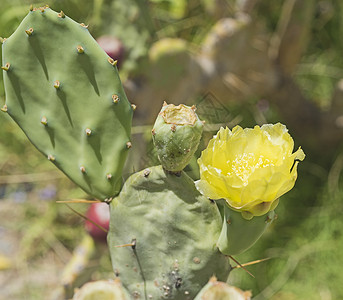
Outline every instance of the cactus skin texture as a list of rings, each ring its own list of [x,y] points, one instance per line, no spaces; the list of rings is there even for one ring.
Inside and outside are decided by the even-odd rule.
[[[223,282],[219,282],[215,277],[212,277],[209,281],[208,283],[200,292],[195,298],[194,300],[249,300],[251,299],[251,295],[250,291],[243,292],[243,291],[235,287],[229,285]]]
[[[217,250],[216,244],[221,228],[221,216],[216,204],[210,201],[196,190],[193,180],[183,172],[177,176],[166,171],[160,166],[155,166],[132,175],[125,183],[121,192],[111,203],[111,209],[110,230],[108,234],[108,243],[114,272],[121,280],[123,284],[129,291],[133,299],[172,299],[177,300],[194,298],[211,276],[215,275],[222,280],[226,281],[231,268],[227,258]]]
[[[224,200],[218,200],[217,203],[223,215],[223,225],[221,233],[217,243],[219,250],[226,255],[237,255],[247,250],[259,239],[275,218],[275,214],[274,211],[269,211],[266,215],[260,216],[256,216],[252,219],[248,220],[243,218],[240,212],[234,211],[230,209]]]
[[[131,127],[132,109],[123,90],[115,63],[100,47],[89,33],[87,27],[74,21],[61,13],[57,13],[46,7],[29,12],[15,32],[3,44],[3,66],[9,65],[8,71],[3,70],[6,96],[7,112],[23,130],[30,140],[44,155],[87,193],[100,200],[112,197],[119,193],[122,183],[122,170],[127,154]]]
[[[165,169],[172,172],[178,172],[184,169],[189,162],[198,147],[203,131],[203,123],[198,117],[195,112],[195,106],[191,107],[181,104],[177,106],[164,103],[163,107],[156,120],[152,132],[153,141],[160,161]]]

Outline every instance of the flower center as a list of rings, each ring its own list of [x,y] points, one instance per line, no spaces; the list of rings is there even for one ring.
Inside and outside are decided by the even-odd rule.
[[[244,185],[248,185],[248,180],[251,174],[257,169],[269,166],[274,166],[274,163],[267,158],[262,155],[256,155],[253,153],[245,153],[238,155],[236,155],[234,160],[230,161],[230,160],[226,161],[229,168],[227,175],[235,174],[242,180]]]

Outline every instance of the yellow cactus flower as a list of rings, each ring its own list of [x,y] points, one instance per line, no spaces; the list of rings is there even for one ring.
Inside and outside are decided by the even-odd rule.
[[[277,206],[279,197],[293,188],[297,177],[297,164],[306,157],[301,147],[293,153],[294,142],[285,125],[278,123],[274,125],[270,124],[243,129],[239,126],[234,127],[232,131],[227,128],[221,128],[209,143],[207,147],[202,153],[198,161],[200,168],[200,180],[196,182],[197,187],[201,193],[212,199],[225,199],[228,205],[234,210],[242,212],[244,218],[250,219],[254,216],[263,215]]]

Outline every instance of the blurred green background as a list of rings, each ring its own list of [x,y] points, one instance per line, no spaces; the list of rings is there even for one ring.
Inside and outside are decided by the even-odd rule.
[[[255,279],[241,269],[232,270],[229,282],[242,289],[251,290],[255,299],[291,300],[306,299],[322,300],[343,299],[343,246],[343,193],[342,184],[343,152],[343,55],[343,2],[332,0],[287,1],[229,0],[152,0],[148,1],[138,0],[57,0],[42,2],[18,0],[1,0],[0,21],[0,36],[9,37],[28,12],[30,3],[37,7],[47,4],[56,11],[61,11],[78,22],[88,24],[94,39],[104,35],[115,36],[124,44],[125,52],[120,69],[120,74],[131,102],[137,104],[137,113],[134,121],[133,140],[140,147],[134,147],[124,172],[126,177],[134,171],[158,163],[149,138],[153,120],[163,100],[179,102],[183,95],[189,104],[197,104],[199,116],[206,121],[206,131],[197,156],[220,125],[232,126],[239,123],[243,127],[266,123],[285,122],[295,140],[295,148],[302,146],[307,156],[298,169],[299,175],[295,188],[283,196],[277,209],[278,219],[254,247],[236,258],[242,263],[266,258],[270,260],[247,267]],[[85,233],[82,219],[62,204],[56,204],[56,200],[88,197],[66,178],[35,149],[16,125],[5,113],[0,115],[0,299],[57,299],[62,270]],[[90,279],[113,278],[108,253],[103,251],[104,255],[91,263],[100,265]],[[185,54],[180,55],[180,50],[173,50],[173,45],[168,41],[165,61],[161,58],[164,54],[156,53],[156,43],[167,38],[180,39],[186,43]],[[245,31],[227,25],[213,29],[222,20],[248,20],[250,24]],[[195,179],[199,176],[195,157],[186,171]],[[0,107],[5,103],[5,93],[0,74]],[[87,210],[86,204],[73,205],[80,213]],[[266,76],[260,83],[251,80],[255,74]],[[186,70],[173,69],[178,63],[191,66]],[[166,90],[180,92],[164,100]],[[216,71],[201,72],[207,64]],[[156,82],[160,76],[165,82]],[[227,37],[228,42],[220,42]]]

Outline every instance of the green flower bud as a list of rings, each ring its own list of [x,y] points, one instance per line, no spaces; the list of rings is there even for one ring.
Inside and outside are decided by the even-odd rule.
[[[159,159],[164,169],[173,172],[178,172],[184,169],[184,168],[189,162],[197,148],[201,138],[203,129],[203,123],[198,117],[195,112],[195,106],[190,107],[182,104],[176,106],[172,104],[168,105],[165,102],[157,118],[152,131],[154,145],[155,145]]]

